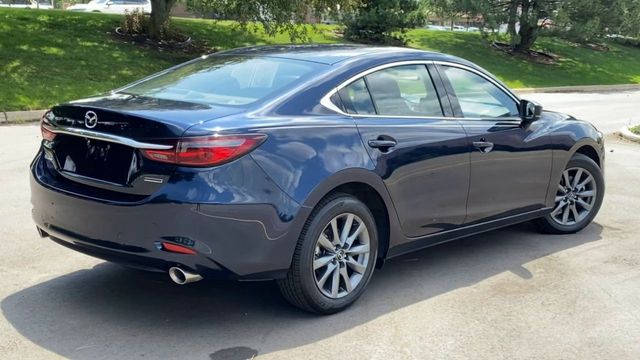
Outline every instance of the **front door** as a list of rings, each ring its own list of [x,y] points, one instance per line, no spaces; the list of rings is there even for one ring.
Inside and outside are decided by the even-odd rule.
[[[439,65],[438,70],[448,91],[454,113],[458,116],[468,136],[468,144],[471,150],[471,174],[466,223],[481,222],[544,208],[552,164],[552,151],[549,145],[550,141],[544,130],[546,124],[542,120],[527,124],[522,122],[519,113],[519,104],[516,98],[506,91],[496,82],[480,73],[467,68],[443,65]]]
[[[422,64],[389,67],[369,74],[353,82],[338,92],[346,111],[353,116],[369,154],[375,165],[375,170],[382,178],[394,203],[403,231],[407,237],[418,237],[460,226],[464,222],[469,181],[469,154],[464,130],[457,120],[444,118],[443,108],[436,87],[442,88],[442,82],[433,84],[427,66]],[[445,111],[452,112],[443,88],[441,94],[446,102]]]

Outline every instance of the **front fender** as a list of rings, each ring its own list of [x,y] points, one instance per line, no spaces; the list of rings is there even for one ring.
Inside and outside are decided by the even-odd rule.
[[[551,140],[553,148],[553,161],[552,170],[550,176],[550,184],[546,200],[547,206],[553,206],[556,192],[557,190],[556,186],[559,182],[563,172],[572,156],[582,148],[587,146],[594,150],[599,160],[600,167],[604,170],[604,158],[605,156],[603,135],[591,124],[587,122],[571,118],[556,121],[551,130]]]

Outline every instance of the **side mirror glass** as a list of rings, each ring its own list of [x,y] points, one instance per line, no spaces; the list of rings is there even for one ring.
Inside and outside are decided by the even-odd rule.
[[[520,110],[521,116],[523,120],[531,122],[537,120],[541,116],[543,108],[541,105],[533,101],[521,99]]]

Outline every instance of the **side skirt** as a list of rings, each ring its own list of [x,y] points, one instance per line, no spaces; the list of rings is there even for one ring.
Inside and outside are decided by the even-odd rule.
[[[465,226],[460,228],[441,232],[418,238],[413,238],[412,241],[390,248],[386,258],[388,259],[418,250],[437,245],[462,238],[493,230],[528,221],[545,216],[553,209],[551,207],[541,209],[490,221],[482,223]]]

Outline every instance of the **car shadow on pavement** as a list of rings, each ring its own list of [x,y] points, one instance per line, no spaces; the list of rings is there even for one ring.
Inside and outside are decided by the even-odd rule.
[[[298,347],[331,337],[397,310],[479,282],[503,272],[511,272],[526,280],[536,276],[525,268],[525,264],[540,258],[601,239],[602,226],[594,223],[578,234],[563,236],[537,234],[531,223],[516,226],[427,249],[388,261],[384,268],[375,273],[368,290],[358,302],[343,313],[325,317],[308,314],[291,307],[281,298],[274,282],[225,282],[203,281],[185,286],[173,285],[166,275],[145,273],[102,262],[91,269],[78,271],[46,281],[8,296],[0,303],[3,314],[16,330],[30,341],[52,352],[72,359],[125,358],[144,356],[148,358],[197,358],[228,359],[243,358],[248,354],[263,354]]]

